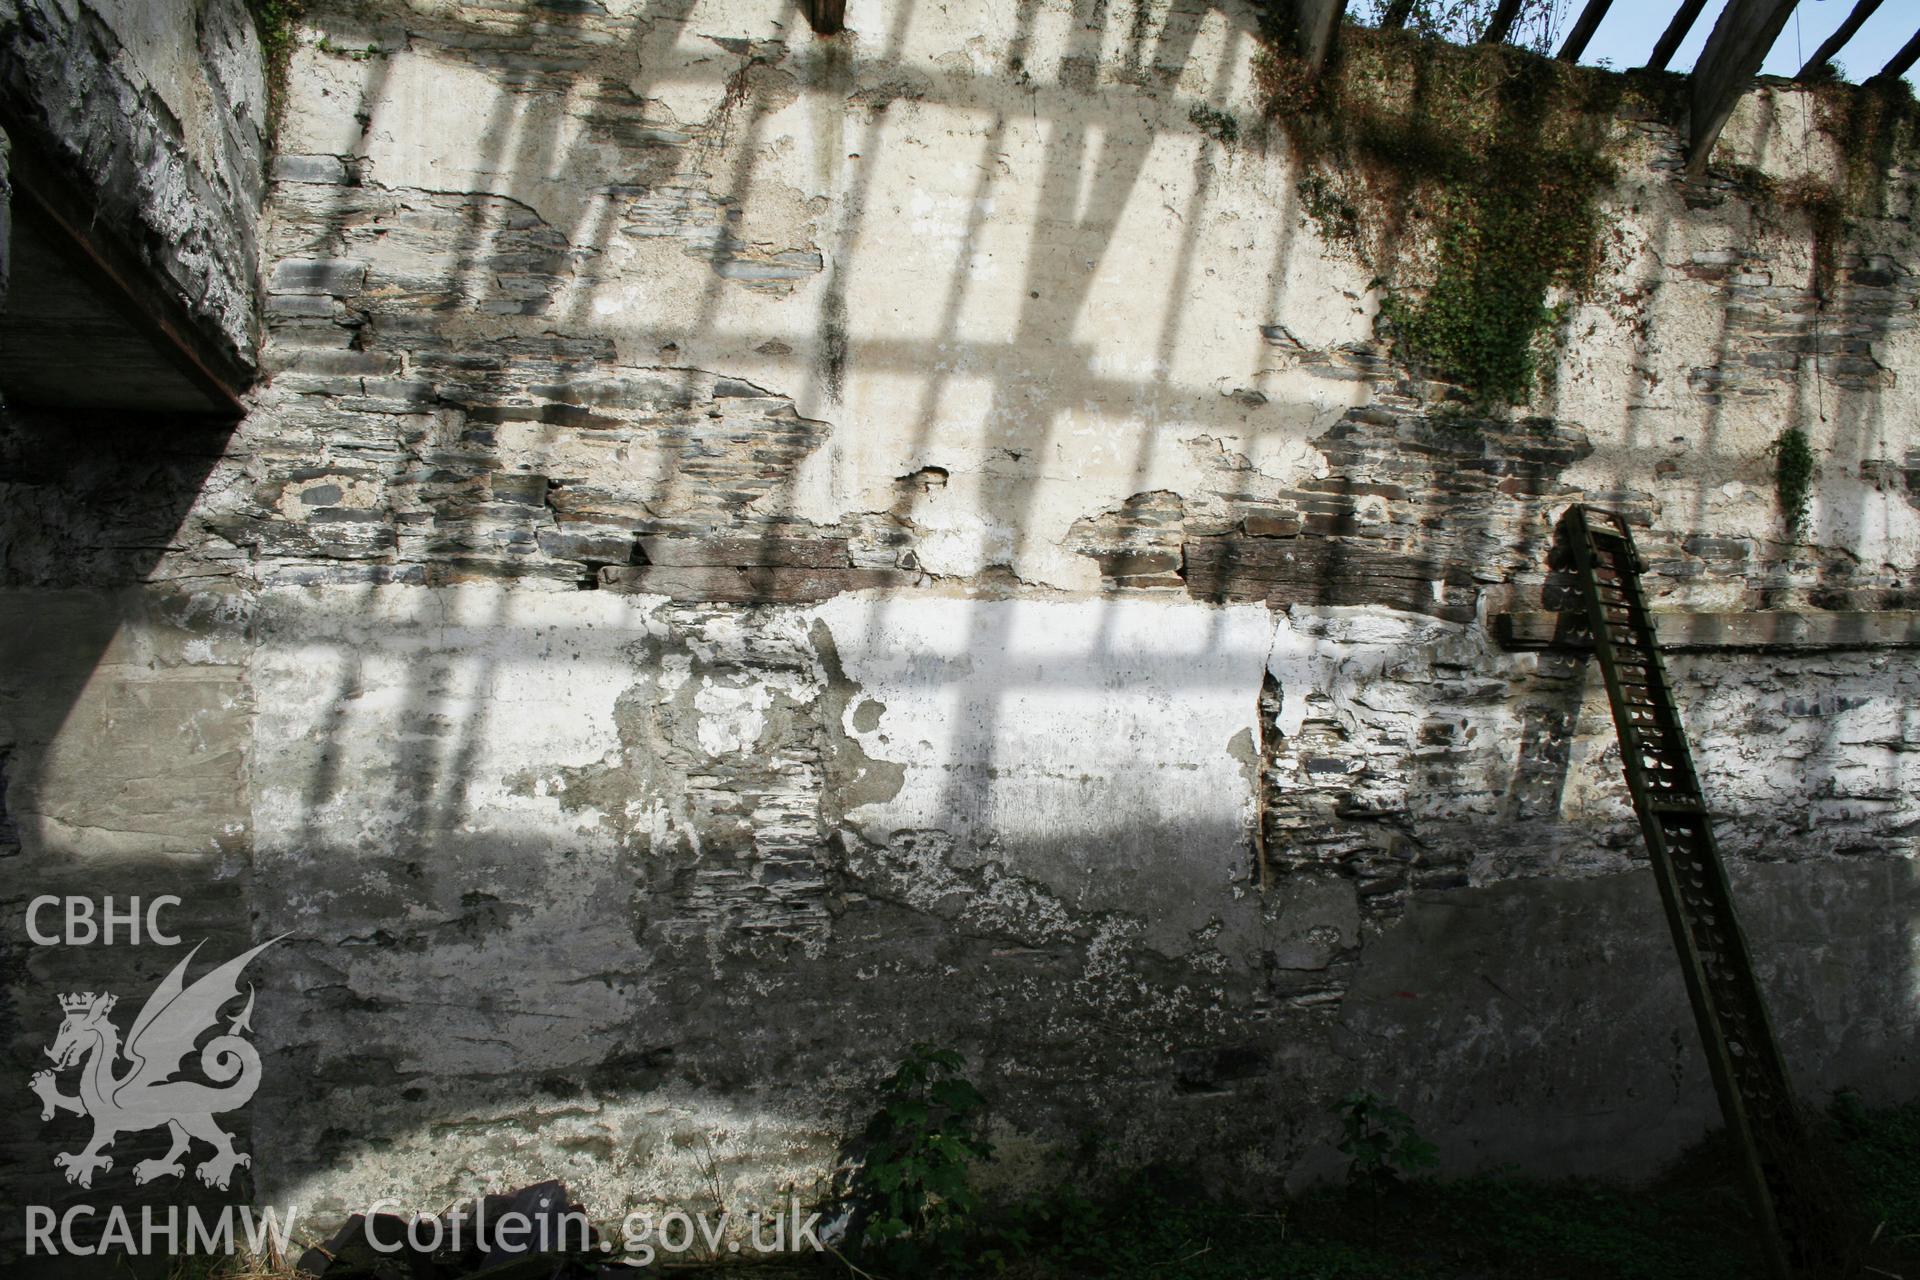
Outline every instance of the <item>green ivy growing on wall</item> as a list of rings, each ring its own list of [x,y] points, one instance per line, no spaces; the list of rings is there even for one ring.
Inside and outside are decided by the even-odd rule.
[[[1839,146],[1840,164],[1831,172],[1778,184],[1759,174],[1749,175],[1749,195],[1757,205],[1776,215],[1803,219],[1811,244],[1812,286],[1817,308],[1814,333],[1819,338],[1819,315],[1844,302],[1841,268],[1846,242],[1853,236],[1855,220],[1901,216],[1891,205],[1891,172],[1920,164],[1920,106],[1905,80],[1873,81],[1854,87],[1832,77],[1812,86],[1822,132]],[[1796,426],[1782,431],[1769,447],[1777,501],[1789,539],[1797,542],[1806,539],[1810,498],[1819,467],[1808,433]]]
[[[1858,87],[1836,82],[1818,85],[1813,88],[1821,130],[1840,143],[1842,164],[1833,186],[1833,198],[1847,216],[1883,217],[1896,212],[1887,206],[1897,184],[1889,183],[1889,173],[1898,166],[1911,166],[1920,155],[1920,105],[1906,79],[1872,81]]]
[[[1790,536],[1797,542],[1804,536],[1816,460],[1808,437],[1798,426],[1784,430],[1769,448],[1774,460],[1776,497]]]
[[[1592,273],[1599,214],[1593,195],[1609,174],[1596,158],[1574,154],[1539,155],[1521,148],[1495,148],[1480,180],[1466,182],[1443,198],[1438,215],[1438,267],[1432,283],[1418,299],[1389,293],[1383,313],[1411,355],[1485,401],[1512,404],[1527,399],[1567,309],[1567,302],[1548,303],[1555,286],[1576,293],[1584,289]]]
[[[1308,81],[1290,56],[1269,52],[1259,67],[1272,116],[1287,133],[1305,170],[1298,189],[1302,205],[1330,241],[1344,244],[1375,272],[1384,290],[1381,329],[1417,367],[1465,389],[1480,406],[1520,404],[1534,391],[1570,302],[1589,290],[1602,259],[1608,219],[1602,199],[1615,174],[1606,152],[1609,131],[1624,95],[1636,91],[1663,114],[1673,111],[1671,86],[1659,77],[1637,79],[1564,64],[1505,46],[1457,46],[1408,34],[1344,27],[1337,54],[1319,81]]]
[[[270,150],[275,143],[285,104],[287,72],[296,40],[295,28],[304,10],[304,0],[247,0],[262,47],[268,101],[266,116],[267,139]]]

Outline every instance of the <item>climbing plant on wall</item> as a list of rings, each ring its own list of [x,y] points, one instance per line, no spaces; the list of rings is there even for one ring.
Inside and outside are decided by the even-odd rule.
[[[304,11],[304,0],[247,0],[261,42],[268,99],[266,117],[269,147],[276,143],[280,120],[285,106],[286,82],[291,56],[297,40],[295,29]]]
[[[1774,461],[1776,495],[1785,525],[1791,538],[1798,541],[1805,537],[1809,501],[1815,470],[1815,459],[1808,436],[1799,427],[1790,427],[1781,433],[1769,448]]]
[[[1441,199],[1437,218],[1439,241],[1434,279],[1422,296],[1388,295],[1384,315],[1410,351],[1487,400],[1512,403],[1526,399],[1567,303],[1548,301],[1556,285],[1573,292],[1583,288],[1593,269],[1596,214],[1592,195],[1606,173],[1594,158],[1573,154],[1542,156],[1525,149],[1494,148],[1488,155],[1489,177],[1467,182]]]
[[[1271,114],[1292,140],[1301,168],[1299,200],[1326,237],[1349,248],[1377,274],[1382,290],[1381,329],[1410,361],[1486,406],[1520,403],[1533,391],[1568,303],[1588,291],[1600,264],[1607,218],[1602,198],[1615,172],[1606,152],[1610,128],[1628,84],[1625,77],[1563,64],[1506,46],[1464,47],[1404,33],[1348,27],[1326,75],[1309,83],[1284,53],[1271,53],[1260,65]]]

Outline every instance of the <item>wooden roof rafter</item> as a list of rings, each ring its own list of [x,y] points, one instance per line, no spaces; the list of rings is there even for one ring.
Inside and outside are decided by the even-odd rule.
[[[1526,0],[1499,0],[1499,4],[1486,29],[1479,38],[1479,43],[1501,43],[1506,41],[1525,1]]]
[[[1614,0],[1588,0],[1557,55],[1558,60],[1575,62],[1585,50],[1611,6]]]
[[[1344,15],[1347,0],[1293,0],[1296,39],[1300,55],[1312,73],[1317,75],[1324,66],[1332,47],[1334,36]]]
[[[1645,66],[1649,70],[1665,70],[1681,44],[1697,22],[1707,0],[1683,0],[1669,24],[1655,45]]]
[[[1848,16],[1841,24],[1816,50],[1797,73],[1796,80],[1806,80],[1834,58],[1865,22],[1882,4],[1884,0],[1859,0]]]
[[[1920,30],[1914,35],[1872,79],[1877,80],[1889,80],[1901,78],[1920,60]]]
[[[809,23],[817,35],[830,35],[838,33],[844,29],[845,0],[802,0],[802,7]]]
[[[1748,89],[1796,5],[1797,0],[1728,0],[1690,76],[1690,104],[1688,170],[1692,177],[1703,175],[1710,152],[1743,93]]]

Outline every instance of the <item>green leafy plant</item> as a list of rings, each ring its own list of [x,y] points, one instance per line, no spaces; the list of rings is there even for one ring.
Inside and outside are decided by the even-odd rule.
[[[1503,45],[1461,47],[1412,35],[1343,27],[1338,57],[1307,92],[1289,54],[1277,46],[1256,65],[1271,115],[1296,149],[1303,173],[1295,188],[1302,208],[1326,239],[1374,271],[1382,296],[1380,332],[1423,374],[1462,389],[1481,418],[1489,409],[1526,402],[1554,363],[1554,350],[1573,302],[1590,297],[1611,237],[1606,197],[1616,173],[1608,153],[1609,121],[1639,81],[1555,62]]]
[[[1782,431],[1768,449],[1774,460],[1776,496],[1790,536],[1797,541],[1805,535],[1807,511],[1815,468],[1814,456],[1808,436],[1797,426]]]
[[[261,43],[268,100],[265,123],[269,150],[276,144],[279,126],[285,106],[287,76],[292,54],[297,42],[296,28],[304,13],[304,0],[248,0],[248,5]]]
[[[918,1043],[879,1088],[880,1106],[866,1127],[847,1196],[853,1205],[856,1249],[886,1267],[907,1273],[958,1260],[979,1199],[970,1182],[973,1164],[991,1158],[991,1148],[982,1132],[986,1099],[964,1075],[965,1061],[956,1051]]]
[[[1409,1115],[1372,1094],[1358,1090],[1345,1096],[1332,1108],[1342,1119],[1343,1137],[1337,1149],[1349,1156],[1348,1181],[1351,1186],[1364,1186],[1377,1192],[1399,1183],[1405,1177],[1438,1164],[1437,1146],[1418,1133]]]
[[[1232,115],[1203,104],[1196,104],[1189,112],[1189,121],[1203,132],[1224,146],[1231,147],[1238,141],[1239,127],[1236,118]]]
[[[1527,398],[1566,312],[1565,304],[1549,305],[1549,292],[1553,287],[1581,288],[1595,269],[1597,200],[1607,169],[1597,158],[1568,152],[1542,155],[1518,148],[1491,148],[1486,173],[1500,176],[1461,184],[1442,201],[1438,232],[1438,274],[1417,304],[1391,295],[1386,311],[1409,353],[1488,402],[1517,403]]]

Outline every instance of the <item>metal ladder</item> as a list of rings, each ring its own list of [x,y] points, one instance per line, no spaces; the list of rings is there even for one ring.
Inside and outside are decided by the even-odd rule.
[[[1623,517],[1577,505],[1568,511],[1560,526],[1560,551],[1572,571],[1585,624],[1605,681],[1632,801],[1639,818],[1726,1124],[1741,1151],[1752,1204],[1775,1280],[1822,1270],[1837,1260],[1832,1221],[1826,1212],[1806,1133],[1755,977],[1681,722],[1662,666],[1640,582],[1643,566]]]

